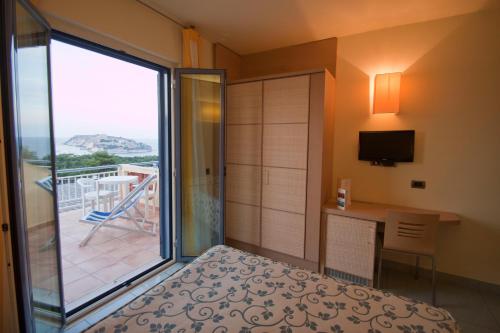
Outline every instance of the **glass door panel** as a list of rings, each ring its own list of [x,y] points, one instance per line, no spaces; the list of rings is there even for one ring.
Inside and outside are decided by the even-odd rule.
[[[52,86],[57,184],[62,264],[62,273],[65,307],[70,315],[101,298],[103,294],[112,292],[170,259],[171,238],[168,234],[170,219],[169,191],[171,187],[168,169],[170,165],[169,142],[168,110],[165,106],[165,100],[169,95],[165,88],[169,81],[169,74],[166,68],[72,36],[55,32],[51,44]],[[99,225],[86,217],[94,211],[110,213],[114,208],[130,203],[127,214]],[[142,195],[129,202],[126,195],[145,182],[149,182]],[[148,180],[151,174],[157,175],[156,179]],[[82,273],[75,278],[75,271]]]
[[[224,163],[223,159],[224,125],[225,78],[223,70],[179,69],[176,73],[176,126],[177,134],[176,138],[177,206],[177,259],[184,261],[194,258],[212,246],[223,243],[223,201]]]
[[[55,191],[53,187],[54,171],[53,139],[51,115],[49,46],[50,38],[50,29],[43,19],[24,1],[8,2],[14,6],[9,8],[15,20],[10,26],[3,27],[12,33],[13,39],[5,45],[10,51],[10,58],[4,60],[12,69],[10,86],[12,99],[9,110],[12,173],[16,216],[16,231],[18,242],[19,262],[24,266],[22,274],[25,302],[32,305],[25,307],[30,313],[24,313],[26,330],[30,331],[45,332],[57,331],[62,325],[64,312],[63,308],[60,275],[60,263]]]

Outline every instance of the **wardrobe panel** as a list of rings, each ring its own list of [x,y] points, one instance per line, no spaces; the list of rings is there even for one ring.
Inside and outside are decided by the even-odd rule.
[[[280,210],[302,214],[305,214],[306,202],[306,170],[279,168],[267,167],[263,167],[262,198],[262,207]]]
[[[261,152],[262,144],[261,146],[262,126],[260,125],[226,125],[226,163],[233,163],[255,165],[261,165]]]
[[[294,256],[303,258],[304,256],[305,215],[292,213],[263,208],[262,211],[262,247]]]
[[[260,246],[260,207],[230,202],[226,202],[226,229],[225,231],[226,237],[243,242]]]
[[[285,78],[268,80],[264,81],[264,123],[308,123],[309,99],[309,75],[298,76]]]
[[[307,169],[308,143],[308,124],[272,124],[270,125],[264,125],[263,144],[263,165],[268,166]]]
[[[227,86],[227,99],[226,120],[227,124],[256,124],[262,122],[262,81],[237,84]]]
[[[261,190],[261,166],[256,166],[242,165],[226,164],[226,200],[241,203],[260,206]]]

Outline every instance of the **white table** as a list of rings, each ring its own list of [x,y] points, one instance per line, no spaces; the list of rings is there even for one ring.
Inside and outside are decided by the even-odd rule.
[[[138,176],[107,176],[109,177],[104,177],[97,180],[97,207],[99,207],[99,191],[101,186],[108,185],[120,185],[121,198],[124,198],[128,194],[129,190],[129,184],[138,184]],[[123,187],[125,188],[123,191]]]

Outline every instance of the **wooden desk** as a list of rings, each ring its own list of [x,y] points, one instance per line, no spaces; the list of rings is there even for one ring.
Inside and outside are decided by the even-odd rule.
[[[373,285],[374,273],[374,267],[377,245],[376,235],[377,231],[383,232],[383,227],[389,210],[395,210],[419,213],[436,213],[440,215],[440,225],[456,225],[460,223],[460,219],[458,215],[452,213],[383,204],[360,202],[353,201],[347,210],[339,210],[335,202],[330,202],[324,205],[322,209],[320,257],[320,271],[361,284]]]
[[[408,207],[384,204],[362,202],[352,201],[352,205],[345,210],[338,209],[336,202],[329,202],[323,206],[322,211],[323,213],[360,219],[384,223],[388,210],[395,210],[419,213],[436,213],[440,214],[440,222],[443,224],[447,224],[456,225],[460,223],[460,219],[458,215],[448,212],[444,212],[420,209]]]

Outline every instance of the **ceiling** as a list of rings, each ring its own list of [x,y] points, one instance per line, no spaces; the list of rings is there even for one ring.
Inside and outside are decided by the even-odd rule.
[[[186,26],[194,26],[205,37],[213,42],[219,42],[241,55],[333,37],[338,37],[390,27],[454,16],[478,11],[495,4],[500,0],[141,0],[152,7]]]

